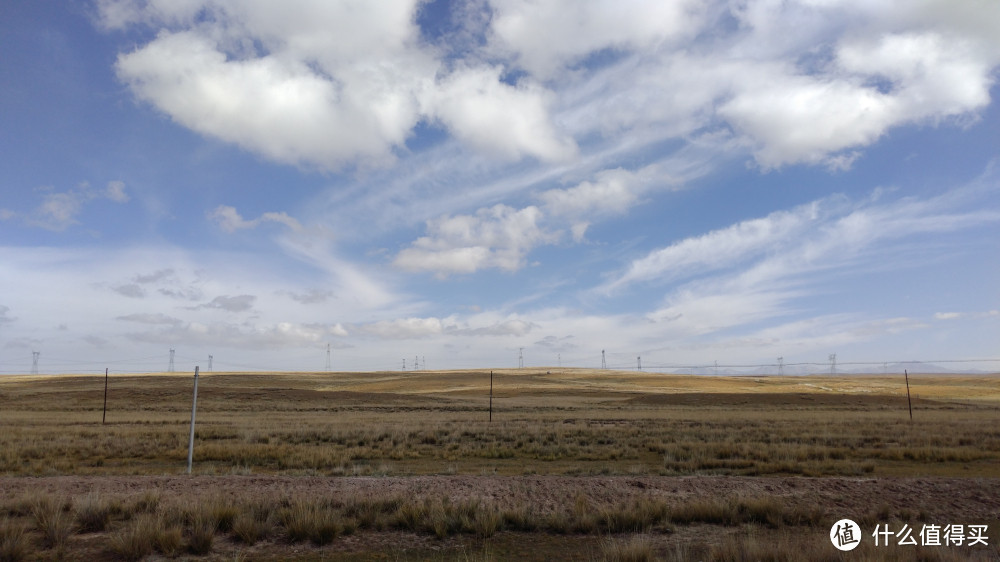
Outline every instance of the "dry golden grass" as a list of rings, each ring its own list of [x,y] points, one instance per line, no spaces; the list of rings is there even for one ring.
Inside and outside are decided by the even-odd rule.
[[[493,422],[488,421],[489,371],[383,373],[203,374],[200,381],[194,472],[203,475],[372,476],[448,475],[791,476],[901,476],[1000,477],[1000,376],[910,376],[915,419],[909,420],[904,382],[897,376],[703,377],[570,369],[549,372],[525,369],[494,372]],[[100,494],[89,491],[69,497],[42,494],[0,501],[0,560],[25,560],[36,548],[56,556],[83,543],[78,537],[89,533],[101,536],[89,552],[128,560],[157,555],[229,556],[246,548],[281,560],[292,549],[322,549],[351,542],[353,534],[404,533],[457,545],[472,558],[525,557],[509,536],[531,537],[529,557],[552,558],[568,548],[591,559],[796,559],[797,555],[829,557],[824,539],[833,515],[820,506],[788,505],[766,495],[674,499],[631,497],[600,505],[584,495],[543,507],[524,501],[501,505],[487,497],[368,495],[329,497],[203,495],[195,505],[182,504],[168,493]],[[111,376],[106,424],[101,424],[104,376],[0,377],[0,476],[108,475],[175,475],[185,471],[192,377],[162,374]],[[857,516],[866,524],[924,517],[895,507],[869,506]],[[730,530],[709,541],[673,539],[700,526]],[[858,559],[893,558],[895,550],[861,553]],[[928,559],[953,560],[949,550],[920,554]]]
[[[194,466],[198,473],[359,475],[414,474],[548,474],[915,475],[996,476],[1000,452],[1000,377],[911,376],[915,413],[910,422],[904,388],[897,377],[876,376],[812,377],[703,377],[588,370],[543,371],[519,370],[495,372],[493,423],[488,423],[489,372],[352,373],[338,374],[208,374],[201,376]],[[112,376],[106,425],[101,424],[104,377],[7,377],[0,380],[0,475],[90,474],[170,474],[185,468],[192,377],[174,375]]]

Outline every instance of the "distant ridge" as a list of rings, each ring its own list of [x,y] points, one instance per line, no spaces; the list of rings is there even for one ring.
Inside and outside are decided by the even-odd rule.
[[[916,361],[889,363],[884,366],[877,364],[854,365],[848,364],[838,364],[836,374],[840,375],[881,374],[901,374],[905,371],[912,374],[951,374],[984,375],[997,373],[997,371],[974,369],[951,368],[932,363]],[[777,366],[765,366],[749,368],[705,366],[707,367],[685,368],[673,370],[665,369],[664,372],[693,375],[744,376],[749,375],[778,375]],[[783,375],[799,376],[810,375],[826,375],[830,374],[828,365],[819,364],[801,365],[790,365],[786,364],[783,368]]]

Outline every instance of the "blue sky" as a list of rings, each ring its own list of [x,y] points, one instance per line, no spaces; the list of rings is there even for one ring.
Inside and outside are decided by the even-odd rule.
[[[173,347],[179,371],[214,360],[214,369],[323,369],[329,344],[334,369],[398,369],[419,356],[428,368],[512,367],[523,347],[525,365],[600,366],[602,348],[615,367],[692,365],[824,362],[835,352],[840,363],[998,358],[1000,335],[1000,145],[1000,5],[990,0],[895,2],[861,0],[601,2],[503,0],[365,1],[109,0],[4,2],[0,15],[0,372],[26,372],[36,350],[42,372],[161,371]]]

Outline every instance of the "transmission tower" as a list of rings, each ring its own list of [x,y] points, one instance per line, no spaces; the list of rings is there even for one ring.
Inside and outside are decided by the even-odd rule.
[[[405,371],[406,369],[405,357],[404,359],[403,357],[402,362],[402,371]]]
[[[329,343],[328,343],[326,351],[326,358],[325,369],[328,373],[332,368],[331,359],[331,347]]]
[[[777,358],[778,364],[778,373],[779,375],[783,375],[784,362],[784,358],[783,357],[779,357]]]
[[[714,373],[717,377],[718,375],[718,363],[716,359],[714,362]]]
[[[830,374],[832,375],[836,374],[836,354],[835,353],[829,355],[830,367]]]
[[[213,368],[213,355],[209,355],[208,358],[208,366],[207,370],[208,372],[212,372]]]
[[[32,364],[32,369],[31,373],[34,375],[38,375],[38,364],[40,352],[36,351],[32,351],[32,357],[33,355]]]
[[[169,353],[169,357],[168,372],[175,372],[175,350],[170,348]]]
[[[523,368],[524,364],[523,357],[523,347],[519,349],[518,368]]]
[[[638,371],[642,371],[641,360],[641,356],[637,356],[637,369]]]
[[[605,354],[605,350],[602,350],[602,369],[607,369],[606,359]]]
[[[558,356],[557,357],[558,367],[561,368],[561,353],[556,355]]]
[[[414,363],[414,370],[416,371],[420,370],[419,356],[415,356]]]

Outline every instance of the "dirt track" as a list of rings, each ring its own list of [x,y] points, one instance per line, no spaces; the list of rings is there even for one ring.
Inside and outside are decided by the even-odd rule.
[[[191,499],[219,493],[225,497],[282,496],[314,497],[342,495],[397,494],[409,497],[449,497],[454,500],[473,497],[493,501],[500,507],[510,507],[527,502],[542,510],[565,506],[581,493],[596,506],[619,503],[624,499],[647,497],[682,501],[695,497],[720,498],[773,496],[790,505],[821,506],[831,515],[847,517],[860,515],[881,507],[924,513],[938,521],[968,522],[1000,519],[1000,479],[922,478],[878,478],[666,477],[458,476],[368,477],[214,476],[104,477],[74,476],[0,478],[0,496],[11,498],[35,491],[75,497],[92,492],[113,495],[129,495],[157,489],[164,498]]]

